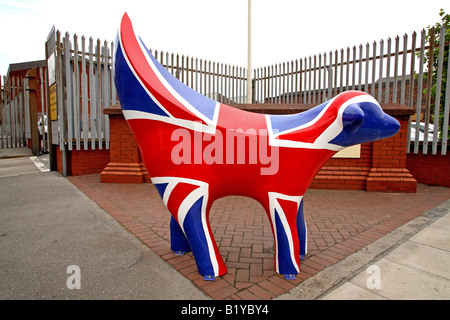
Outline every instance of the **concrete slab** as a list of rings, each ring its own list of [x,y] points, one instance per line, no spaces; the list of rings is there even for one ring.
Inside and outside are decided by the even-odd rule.
[[[0,179],[0,300],[23,299],[156,299],[160,300],[173,299],[209,299],[203,292],[125,229],[113,218],[57,172],[40,172],[29,158],[0,159],[0,167],[3,173]],[[80,289],[71,289],[71,266],[77,266],[79,269]]]
[[[276,298],[281,300],[302,299],[326,299],[333,293],[332,299],[338,299],[342,293],[345,297],[354,296],[349,293],[351,286],[345,288],[345,292],[340,291],[342,286],[360,273],[367,279],[370,275],[366,273],[368,267],[374,264],[379,259],[387,255],[393,250],[407,241],[415,234],[430,224],[431,217],[420,216],[400,227],[378,240],[368,245],[361,250],[353,254],[320,272],[313,277],[306,280],[288,292]],[[331,288],[334,288],[331,292],[326,292]],[[365,283],[363,289],[368,289]],[[355,297],[362,293],[355,293]],[[428,215],[432,215],[432,209]],[[334,290],[339,291],[334,294]],[[363,297],[368,298],[368,296]]]
[[[446,279],[424,271],[414,268],[383,258],[375,263],[380,268],[381,274],[381,289],[367,289],[367,280],[370,275],[364,272],[354,278],[349,282],[355,285],[385,298],[393,300],[412,300],[416,299],[423,300],[450,299],[450,280]]]
[[[0,164],[0,177],[11,177],[25,174],[41,172],[32,162],[28,157],[21,157],[19,158],[15,158],[1,159]]]
[[[322,300],[387,300],[383,297],[362,288],[351,283],[347,282],[332,292],[321,299]]]
[[[18,148],[0,148],[0,159],[14,158],[21,157],[27,157],[32,156],[32,154],[31,150],[27,147],[22,147]]]
[[[441,218],[432,224],[426,229],[413,236],[410,240],[419,243],[444,250],[450,251],[450,233],[448,232],[450,224],[450,214]]]
[[[438,249],[418,243],[408,241],[401,246],[390,253],[386,258],[392,261],[429,273],[445,278],[450,280],[450,268],[448,267],[450,264],[450,251]]]

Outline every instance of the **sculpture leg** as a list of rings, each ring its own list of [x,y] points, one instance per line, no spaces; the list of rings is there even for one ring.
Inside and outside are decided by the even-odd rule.
[[[184,232],[190,247],[194,255],[199,273],[204,276],[205,280],[214,280],[215,277],[226,273],[226,267],[220,254],[212,234],[206,212],[205,212],[203,204],[203,196],[189,209],[182,223]]]
[[[297,228],[297,216],[299,207],[302,197],[294,197],[273,193],[269,193],[270,209],[270,215],[272,226],[274,232],[275,250],[275,269],[279,274],[284,274],[287,279],[295,279],[295,275],[300,272],[299,247],[299,240]]]
[[[300,252],[300,259],[302,260],[304,259],[307,252],[307,228],[303,212],[303,198],[299,206],[297,217],[297,228],[299,240]]]
[[[175,252],[176,254],[181,255],[191,251],[188,241],[183,231],[176,220],[173,216],[171,216],[170,227],[170,232],[171,250]]]
[[[209,224],[207,211],[209,194],[209,185],[201,181],[172,177],[155,177],[152,181],[172,215],[171,225],[171,248],[175,251],[185,252],[192,251],[200,274],[204,276],[206,280],[212,280],[216,277],[226,273],[226,268],[216,244]]]

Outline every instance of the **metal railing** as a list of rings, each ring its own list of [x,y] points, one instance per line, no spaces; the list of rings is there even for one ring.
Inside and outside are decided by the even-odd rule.
[[[59,146],[67,144],[69,151],[74,148],[78,150],[83,149],[87,150],[90,144],[92,149],[99,148],[109,148],[109,117],[102,112],[105,108],[118,102],[112,77],[112,58],[110,53],[114,51],[113,42],[110,46],[107,41],[101,43],[100,39],[95,42],[91,37],[87,42],[84,36],[79,39],[75,34],[72,39],[67,32],[62,39],[60,32],[56,30],[56,53],[55,60],[58,114],[59,138]]]
[[[26,146],[26,119],[25,114],[26,110],[25,101],[25,92],[23,84],[24,80],[17,77],[12,77],[9,84],[6,83],[4,77],[3,84],[0,105],[0,144],[1,148],[17,148]]]
[[[260,68],[254,69],[254,92],[255,102],[276,103],[294,103],[319,104],[346,90],[361,90],[371,94],[381,103],[396,103],[409,106],[417,111],[410,122],[408,141],[413,141],[413,153],[418,153],[420,146],[423,153],[427,153],[431,147],[432,154],[437,154],[439,144],[441,148],[441,154],[446,154],[448,137],[450,100],[449,93],[450,73],[444,80],[443,66],[446,59],[444,55],[444,46],[448,46],[448,42],[442,41],[436,47],[434,27],[430,33],[430,42],[426,43],[426,31],[422,30],[421,34],[413,33],[411,37],[405,34],[402,38],[389,39],[329,52]],[[439,48],[437,67],[432,64],[435,48]],[[447,85],[445,102],[441,104],[441,96],[444,91],[443,83]],[[445,40],[445,26],[442,24],[440,38]],[[427,76],[433,72],[433,68],[437,68],[436,79]],[[412,151],[408,142],[408,151]],[[440,114],[443,121],[439,123]]]
[[[449,123],[450,85],[450,74],[443,72],[449,67],[443,65],[448,57],[444,56],[446,42],[442,41],[436,46],[436,38],[445,39],[445,26],[441,25],[441,35],[431,35],[428,41],[426,31],[369,43],[254,69],[252,92],[253,103],[292,103],[319,104],[346,90],[362,90],[372,95],[381,103],[396,103],[408,106],[416,111],[409,124],[408,152],[439,153],[446,155]],[[112,73],[114,43],[89,40],[75,36],[71,38],[67,32],[63,37],[58,30],[55,34],[56,52],[56,81],[58,89],[58,104],[59,144],[68,143],[68,149],[95,146],[109,148],[109,117],[103,114],[103,109],[117,102]],[[247,103],[247,70],[242,67],[160,51],[154,51],[155,58],[181,81],[198,92],[222,103]],[[437,48],[439,52],[436,66],[431,62]],[[427,77],[435,71],[436,77]]]

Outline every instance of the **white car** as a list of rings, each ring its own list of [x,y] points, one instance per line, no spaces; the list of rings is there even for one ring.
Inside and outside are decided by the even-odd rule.
[[[424,141],[425,133],[425,124],[424,122],[420,122],[419,127],[419,141]],[[410,141],[415,141],[416,137],[416,122],[411,122]],[[429,124],[428,129],[428,140],[426,141],[430,142],[433,141],[434,124]]]

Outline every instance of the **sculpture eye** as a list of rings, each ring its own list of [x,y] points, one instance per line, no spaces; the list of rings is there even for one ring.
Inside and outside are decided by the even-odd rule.
[[[344,112],[342,117],[344,130],[347,132],[353,132],[357,130],[362,124],[364,122],[365,116],[365,115],[362,109],[356,104],[352,104],[348,106],[347,106]]]

